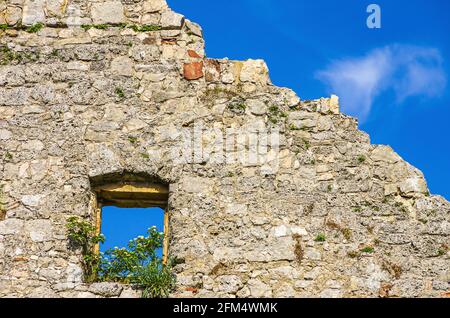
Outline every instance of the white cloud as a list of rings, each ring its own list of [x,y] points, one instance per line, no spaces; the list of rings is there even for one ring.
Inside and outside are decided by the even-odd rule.
[[[342,101],[342,108],[345,113],[358,117],[363,122],[369,114],[375,99],[383,93],[393,89],[396,96],[396,103],[401,105],[407,98],[412,96],[437,97],[443,93],[446,85],[446,76],[442,65],[443,61],[439,50],[432,48],[402,45],[393,45],[373,50],[364,56],[333,61],[327,68],[316,73],[316,77],[328,85],[331,93],[339,95]]]

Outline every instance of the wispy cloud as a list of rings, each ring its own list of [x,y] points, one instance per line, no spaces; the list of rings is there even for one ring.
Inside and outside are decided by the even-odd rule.
[[[317,72],[316,77],[328,85],[331,92],[339,95],[342,101],[342,108],[345,113],[358,117],[362,122],[366,119],[376,98],[389,90],[393,90],[396,97],[395,103],[402,104],[408,97],[419,96],[431,98],[441,96],[446,86],[446,75],[442,65],[443,61],[439,49],[404,45],[392,45],[372,50],[364,56],[332,61],[325,69]]]

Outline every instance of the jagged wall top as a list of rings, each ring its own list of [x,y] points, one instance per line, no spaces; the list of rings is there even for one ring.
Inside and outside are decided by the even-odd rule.
[[[183,16],[170,10],[165,0],[121,0],[96,0],[92,1],[82,0],[0,0],[0,24],[6,24],[12,26],[18,26],[22,25],[27,26],[37,23],[41,23],[51,26],[56,26],[60,25],[69,26],[79,26],[85,24],[111,24],[116,25],[124,23],[128,23],[148,25],[157,25],[167,30],[180,29],[184,24],[185,20]]]

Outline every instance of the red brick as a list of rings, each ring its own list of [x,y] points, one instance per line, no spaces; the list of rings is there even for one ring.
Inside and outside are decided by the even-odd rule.
[[[193,50],[188,50],[188,53],[189,57],[196,58],[201,58],[201,57],[198,53]]]
[[[203,62],[192,62],[194,63],[190,63],[184,64],[184,77],[188,80],[196,80],[201,78],[204,76],[203,69]]]

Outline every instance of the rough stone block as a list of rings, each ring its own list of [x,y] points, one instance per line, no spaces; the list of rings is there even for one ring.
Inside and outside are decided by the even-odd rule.
[[[91,11],[92,19],[94,24],[119,24],[125,22],[124,8],[121,1],[105,1],[107,2],[94,3],[92,4]]]

